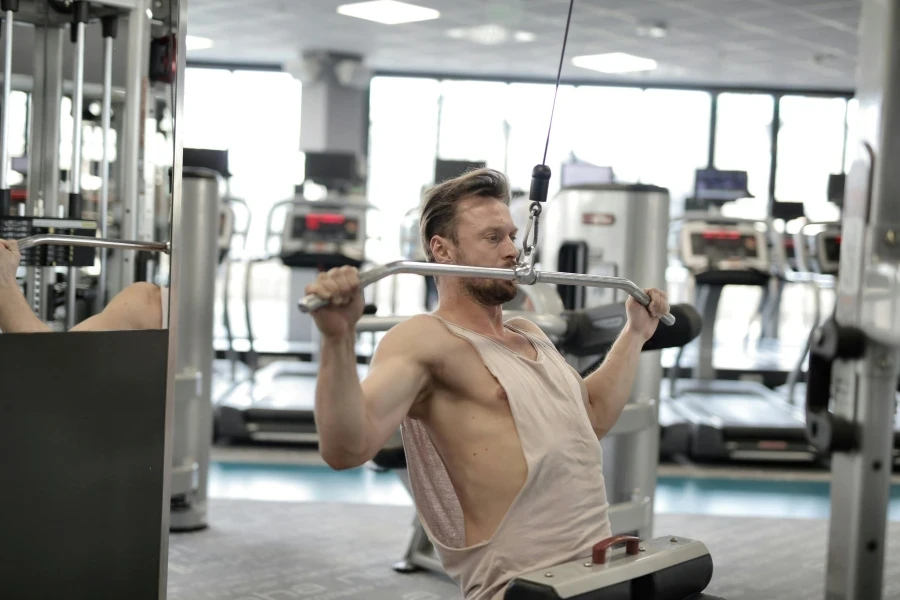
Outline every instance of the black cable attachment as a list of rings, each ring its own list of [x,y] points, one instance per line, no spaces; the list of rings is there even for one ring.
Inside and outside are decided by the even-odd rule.
[[[102,27],[102,36],[105,38],[111,38],[115,39],[117,36],[118,15],[112,15],[110,16],[106,16],[101,19]]]

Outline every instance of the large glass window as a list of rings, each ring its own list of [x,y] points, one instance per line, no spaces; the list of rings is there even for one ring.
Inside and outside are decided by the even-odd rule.
[[[399,223],[407,212],[418,207],[423,189],[433,182],[438,140],[438,113],[440,86],[436,80],[425,79],[378,77],[372,81],[370,92],[370,125],[367,192],[369,201],[382,211],[385,223]],[[400,251],[399,227],[390,227],[380,232],[383,250],[390,259],[395,259]]]
[[[591,87],[585,86],[576,89],[571,102],[566,103],[567,109],[558,114],[560,119],[566,123],[561,129],[569,130],[570,149],[576,158],[596,165],[612,167],[617,181],[636,182],[640,178],[643,160],[642,154],[648,142],[637,133],[641,130],[641,124],[646,115],[642,109],[643,90],[633,88]]]
[[[844,155],[846,99],[838,98],[821,98],[798,96],[784,96],[781,100],[780,109],[781,123],[778,136],[778,150],[775,189],[775,197],[781,201],[804,202],[807,217],[814,221],[831,220],[837,217],[837,209],[827,202],[827,187],[829,174],[842,172]]]
[[[440,85],[440,111],[438,157],[444,159],[486,161],[488,167],[504,171],[506,165],[507,127],[505,115],[509,100],[509,87],[506,83],[471,81],[443,81]]]
[[[693,193],[695,169],[708,166],[711,102],[711,95],[705,92],[649,89],[644,93],[642,105],[643,125],[636,137],[643,141],[640,154],[642,161],[640,175],[640,182],[666,187],[670,193],[670,214],[680,214],[683,210],[685,198]]]
[[[759,218],[766,217],[768,205],[768,187],[771,169],[771,129],[774,110],[774,98],[770,95],[759,94],[721,93],[718,99],[714,165],[720,169],[744,170],[748,172],[748,187],[754,199],[742,202],[741,211],[744,216]]]
[[[266,215],[275,202],[292,197],[294,188],[302,176],[301,154],[299,150],[300,132],[301,83],[287,73],[190,68],[186,70],[184,109],[184,147],[229,150],[229,167],[232,173],[230,193],[248,202],[254,214],[253,224],[247,240],[247,248],[252,252],[262,252]]]

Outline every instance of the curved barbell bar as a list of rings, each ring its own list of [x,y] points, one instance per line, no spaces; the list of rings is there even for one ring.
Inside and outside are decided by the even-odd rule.
[[[539,271],[527,266],[521,266],[514,268],[491,268],[405,261],[395,261],[360,272],[361,287],[365,287],[391,275],[402,274],[411,274],[437,276],[456,276],[513,281],[520,284],[529,285],[540,282],[545,283],[619,289],[625,291],[645,307],[650,304],[650,298],[644,291],[631,281],[623,278],[559,272]],[[301,312],[307,313],[326,306],[329,302],[315,295],[307,295],[297,303]],[[675,323],[675,318],[669,313],[659,319],[665,324],[670,326]]]
[[[23,250],[42,245],[54,245],[101,248],[169,253],[171,245],[167,242],[150,242],[81,236],[53,234],[38,234],[17,240],[19,249]]]

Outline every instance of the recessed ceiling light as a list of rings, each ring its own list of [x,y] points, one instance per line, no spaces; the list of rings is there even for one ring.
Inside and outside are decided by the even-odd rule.
[[[530,32],[524,31],[517,31],[514,35],[514,39],[518,42],[533,42],[536,38],[535,34]]]
[[[603,54],[579,56],[572,59],[572,64],[579,67],[606,73],[624,73],[653,70],[657,68],[657,61],[650,59],[636,56],[624,53],[608,53]]]
[[[440,11],[394,0],[375,0],[371,1],[342,5],[337,8],[337,12],[342,15],[354,17],[391,25],[436,19],[440,17]]]
[[[207,38],[195,36],[187,35],[186,38],[187,51],[200,50],[211,48],[213,45],[213,40]]]
[[[636,32],[639,36],[659,39],[667,36],[667,27],[665,23],[659,22],[653,23],[643,23],[638,26]]]

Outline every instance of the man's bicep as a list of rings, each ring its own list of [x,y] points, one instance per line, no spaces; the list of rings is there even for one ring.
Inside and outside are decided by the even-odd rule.
[[[380,447],[395,432],[416,402],[423,397],[430,385],[430,372],[422,356],[416,353],[417,342],[398,331],[394,336],[389,335],[384,338],[377,349],[367,376],[361,383],[362,390],[366,404],[368,417],[377,434],[374,444]]]
[[[105,309],[99,314],[92,317],[73,327],[71,331],[105,331],[158,329],[162,328],[162,301],[160,287],[144,282],[139,282],[129,286],[116,295]]]

